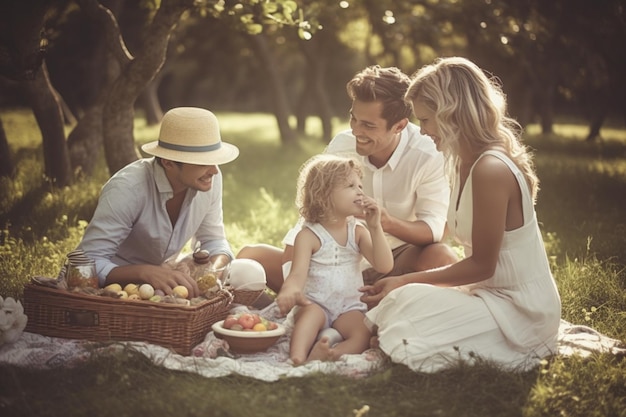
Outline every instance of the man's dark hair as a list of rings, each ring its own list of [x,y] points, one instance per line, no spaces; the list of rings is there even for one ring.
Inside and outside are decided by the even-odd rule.
[[[356,100],[367,102],[379,101],[383,104],[382,117],[387,121],[387,128],[389,128],[394,124],[402,119],[410,117],[412,110],[410,103],[405,102],[404,96],[410,84],[410,77],[395,67],[387,67],[383,68],[378,65],[374,65],[366,68],[357,74],[346,85],[348,95],[353,101]]]

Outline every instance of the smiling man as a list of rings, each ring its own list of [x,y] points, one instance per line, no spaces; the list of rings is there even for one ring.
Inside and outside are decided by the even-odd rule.
[[[141,159],[126,166],[110,178],[103,188],[94,214],[78,247],[90,258],[95,260],[100,286],[111,284],[148,283],[168,294],[179,284],[187,287],[191,298],[199,293],[196,282],[187,274],[164,265],[176,259],[189,239],[211,253],[211,260],[219,266],[230,262],[233,255],[224,230],[222,204],[222,176],[219,165],[234,161],[240,153],[234,145],[222,142],[217,118],[210,111],[200,108],[182,107],[170,110],[163,117],[158,140],[141,146],[143,150],[154,157]]]
[[[350,129],[340,133],[330,142],[324,153],[353,156],[361,160],[364,167],[363,190],[365,194],[375,198],[381,208],[383,229],[394,252],[394,268],[388,275],[396,275],[443,266],[456,261],[456,255],[448,246],[439,242],[443,239],[449,199],[449,185],[444,172],[444,162],[442,154],[437,151],[431,139],[419,133],[421,129],[408,121],[412,111],[410,103],[405,102],[404,96],[411,79],[395,67],[385,68],[376,65],[368,67],[354,76],[347,84],[347,92],[352,101],[350,113]],[[285,250],[262,244],[245,246],[236,257],[256,259],[265,267],[269,287],[276,291],[280,289],[284,276],[282,265],[291,260],[293,240],[301,226],[295,226],[283,240]],[[370,284],[383,276],[364,264],[364,281]]]

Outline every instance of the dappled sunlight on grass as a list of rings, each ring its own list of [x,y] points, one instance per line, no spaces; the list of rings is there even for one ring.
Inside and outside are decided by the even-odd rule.
[[[567,140],[577,139],[584,140],[589,132],[589,128],[588,125],[569,123],[558,123],[553,126],[554,135],[561,137]],[[606,127],[601,128],[601,136],[603,140],[614,140],[626,142],[626,129],[622,128]],[[530,135],[541,135],[541,127],[537,124],[530,124],[525,129],[526,133]]]
[[[573,357],[555,357],[548,361],[544,361],[539,377],[530,394],[524,410],[524,416],[571,416],[590,417],[623,416],[626,409],[626,361],[611,355],[593,355],[589,358]],[[605,369],[613,369],[608,374]]]
[[[10,148],[14,152],[20,149],[36,149],[41,147],[42,136],[38,128],[34,115],[30,109],[15,109],[11,110],[1,110],[0,115]]]

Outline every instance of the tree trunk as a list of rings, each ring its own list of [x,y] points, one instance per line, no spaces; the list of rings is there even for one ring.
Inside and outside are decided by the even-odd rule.
[[[103,141],[102,136],[102,108],[103,104],[99,103],[94,106],[85,112],[69,135],[68,140],[68,145],[72,167],[76,170],[82,170],[86,175],[90,176],[93,172],[97,160],[101,153],[102,145]]]
[[[14,172],[14,165],[8,142],[5,131],[3,127],[2,121],[0,118],[0,176],[5,177],[11,177]]]
[[[144,110],[147,125],[150,126],[158,124],[161,120],[163,116],[163,111],[158,96],[158,89],[160,82],[162,71],[160,71],[156,78],[146,86],[146,87],[139,96],[138,101],[139,107]]]
[[[554,131],[553,127],[554,123],[554,108],[557,85],[556,62],[551,59],[547,64],[547,71],[545,79],[537,87],[538,106],[541,130],[543,134],[552,134]]]
[[[589,130],[588,134],[585,140],[589,142],[593,142],[597,141],[600,137],[600,132],[606,115],[599,115],[593,119],[590,123]]]
[[[301,41],[300,45],[307,61],[307,95],[310,90],[315,98],[317,112],[322,124],[322,136],[328,143],[332,138],[332,118],[333,112],[330,100],[328,96],[325,80],[326,69],[328,64],[328,55],[324,53],[317,53],[318,50],[323,50],[327,47],[323,41],[325,38],[323,34],[319,34],[309,41]]]
[[[64,119],[58,99],[50,83],[46,66],[44,62],[33,81],[26,81],[22,83],[24,89],[29,100],[42,134],[45,169],[45,174],[55,184],[60,187],[68,185],[72,182],[72,172],[64,129]]]
[[[278,69],[278,65],[272,55],[265,36],[261,34],[259,35],[249,35],[248,37],[255,52],[267,74],[273,98],[274,110],[275,117],[277,121],[282,143],[285,144],[293,144],[295,141],[295,131],[290,127],[289,120],[291,112],[286,93]]]
[[[80,0],[80,6],[82,11],[91,19],[103,28],[103,41],[99,41],[93,46],[100,50],[93,53],[95,57],[104,56],[100,61],[104,67],[99,73],[103,76],[104,80],[94,81],[101,89],[93,105],[85,111],[75,127],[69,135],[68,140],[72,165],[77,170],[83,170],[87,175],[91,175],[102,150],[103,140],[103,127],[102,118],[104,105],[112,85],[119,76],[123,65],[131,59],[121,37],[117,23],[113,14],[107,9],[94,0]]]
[[[183,13],[193,6],[193,0],[162,0],[161,5],[144,35],[142,44],[137,55],[123,70],[121,75],[114,83],[103,109],[103,132],[105,156],[111,175],[140,156],[135,146],[133,131],[134,121],[134,105],[138,96],[154,78],[164,63],[170,34]]]
[[[140,157],[135,145],[133,132],[134,124],[134,105],[137,98],[159,71],[164,61],[170,34],[183,12],[193,7],[193,0],[162,0],[159,8],[143,34],[141,44],[137,47],[138,54],[134,57],[130,55],[121,36],[120,30],[114,15],[107,9],[95,0],[79,0],[80,5],[86,12],[98,17],[106,37],[106,47],[110,54],[107,80],[103,89],[95,104],[81,120],[71,136],[74,161],[93,161],[101,144],[103,144],[107,164],[110,175]],[[82,166],[94,166],[90,163]]]
[[[300,96],[296,108],[296,124],[297,122],[296,131],[300,134],[304,134],[306,130],[306,120],[310,113],[310,97],[315,94],[314,89],[313,83],[308,81],[312,76],[310,67],[305,68],[306,73],[305,77],[307,81],[306,81],[304,86],[304,90],[300,92]]]

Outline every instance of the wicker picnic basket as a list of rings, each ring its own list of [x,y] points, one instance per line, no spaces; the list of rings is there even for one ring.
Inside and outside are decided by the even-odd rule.
[[[239,290],[235,289],[230,291],[232,292],[234,297],[233,302],[235,304],[240,304],[246,306],[250,306],[257,300],[264,290]]]
[[[224,319],[228,314],[232,296],[226,291],[220,292],[216,297],[200,304],[189,306],[145,301],[116,299],[107,297],[77,293],[29,283],[24,286],[24,308],[28,321],[25,331],[53,337],[99,341],[143,341],[167,347],[182,355],[189,355],[194,346],[202,342],[214,323]]]

